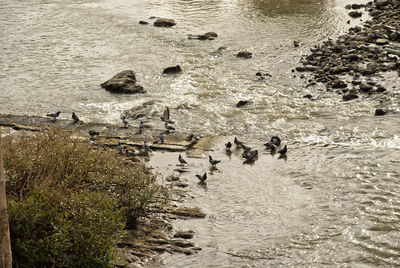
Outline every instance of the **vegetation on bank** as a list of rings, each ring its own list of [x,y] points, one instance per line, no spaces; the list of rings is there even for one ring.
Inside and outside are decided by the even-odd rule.
[[[146,173],[143,166],[126,161],[112,150],[104,149],[72,139],[67,133],[52,130],[33,136],[3,137],[4,165],[6,170],[8,207],[13,259],[13,266],[21,267],[107,267],[115,254],[115,246],[125,225],[135,223],[138,218],[146,216],[150,204],[161,195],[165,194],[161,187],[156,184],[154,177]]]

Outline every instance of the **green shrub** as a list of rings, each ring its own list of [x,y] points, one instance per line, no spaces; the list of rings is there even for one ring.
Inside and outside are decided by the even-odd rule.
[[[4,163],[8,180],[7,191],[10,226],[14,266],[19,267],[104,267],[108,265],[113,256],[113,250],[124,226],[124,219],[131,221],[146,215],[150,203],[154,202],[155,198],[163,193],[153,177],[144,173],[144,167],[124,160],[113,151],[94,147],[89,144],[76,141],[70,138],[68,134],[51,130],[45,133],[34,136],[23,135],[18,137],[4,139]]]

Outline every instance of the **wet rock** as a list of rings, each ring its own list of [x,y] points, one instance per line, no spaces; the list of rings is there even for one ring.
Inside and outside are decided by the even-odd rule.
[[[145,25],[149,24],[149,22],[142,20],[141,21],[140,19],[139,24]]]
[[[387,89],[386,88],[382,86],[378,86],[376,91],[379,93],[385,92]]]
[[[376,7],[379,7],[377,8],[385,6],[390,2],[387,0],[377,0],[375,3]]]
[[[395,41],[399,39],[399,33],[395,32],[391,32],[393,33],[390,33],[389,38],[390,40]]]
[[[134,107],[128,110],[126,110],[121,114],[124,116],[128,119],[135,120],[141,118],[157,118],[158,113],[155,101],[149,101]]]
[[[252,101],[250,100],[240,100],[236,105],[237,108],[239,108],[248,104],[252,103]]]
[[[193,218],[205,218],[206,214],[202,213],[199,208],[178,208],[178,209],[171,211],[171,213],[176,215],[179,216]]]
[[[365,93],[366,93],[373,89],[373,86],[370,85],[365,83],[361,83],[359,86],[360,91],[364,92]]]
[[[302,66],[296,67],[296,71],[301,72],[312,72],[316,70],[317,69],[313,66],[309,65],[304,65],[306,66]]]
[[[192,39],[205,40],[214,40],[217,36],[218,38],[218,34],[214,32],[207,32],[207,33],[199,35],[195,35],[191,34],[188,35],[188,39]]]
[[[356,11],[351,11],[350,13],[349,11],[349,16],[353,18],[360,18],[362,16],[362,12]]]
[[[175,22],[173,19],[159,18],[154,22],[154,26],[159,27],[171,27],[177,24]]]
[[[236,56],[240,58],[252,58],[252,53],[250,52],[245,51],[241,51],[237,53]]]
[[[307,94],[303,96],[303,98],[312,99],[312,95],[311,94]]]
[[[342,99],[344,100],[342,101],[348,101],[353,100],[358,98],[358,95],[356,94],[352,94],[348,93],[348,94],[343,95]]]
[[[352,4],[351,7],[351,9],[359,9],[365,5],[359,4]]]
[[[375,110],[375,115],[378,116],[382,116],[386,114],[387,112],[387,111],[381,108],[379,108]]]
[[[181,72],[182,70],[180,66],[181,65],[175,65],[177,66],[168,67],[164,69],[162,73],[165,74],[176,74]]]
[[[378,39],[374,42],[378,45],[384,45],[389,43],[389,40],[381,38]]]
[[[136,84],[136,79],[134,71],[130,70],[126,70],[117,74],[113,77],[100,85],[102,87],[108,91],[115,93],[124,93],[129,94],[142,93],[146,93],[146,90],[141,86]]]
[[[179,231],[174,234],[174,238],[178,238],[189,239],[193,238],[194,232],[192,231]]]
[[[173,240],[171,241],[173,245],[179,247],[184,248],[193,247],[194,245],[194,243],[185,241],[183,240]]]
[[[347,85],[344,81],[340,80],[336,80],[332,82],[332,88],[336,89],[339,88],[346,88],[347,86]]]

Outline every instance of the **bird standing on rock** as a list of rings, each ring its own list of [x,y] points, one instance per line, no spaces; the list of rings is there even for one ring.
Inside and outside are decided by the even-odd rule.
[[[144,141],[143,147],[145,150],[146,151],[151,151],[151,150],[148,144],[147,145],[147,141]]]
[[[210,154],[209,156],[209,163],[214,166],[222,161],[219,160],[214,160]]]
[[[188,163],[183,159],[184,158],[180,155],[182,154],[179,154],[178,159],[179,162],[184,165]]]
[[[165,137],[164,133],[161,133],[159,137],[160,139],[160,143],[163,144],[164,142]]]
[[[197,178],[202,182],[204,182],[207,178],[207,173],[202,174],[204,175],[196,175]]]
[[[129,122],[127,120],[125,116],[122,117],[122,122],[123,122],[125,129],[128,125],[129,127]]]
[[[140,121],[139,127],[139,131],[141,134],[144,128],[144,124],[143,121]]]
[[[61,112],[59,111],[55,113],[52,113],[48,114],[45,116],[52,117],[54,121],[55,121],[57,117],[58,117]]]
[[[74,121],[74,123],[76,123],[80,121],[78,117],[75,113],[74,111],[72,114],[72,118]]]
[[[173,124],[174,122],[175,121],[171,121],[170,118],[170,114],[169,107],[166,107],[163,113],[163,116],[159,118],[162,120],[162,121],[168,123]]]
[[[122,154],[124,146],[123,148],[123,146],[120,141],[119,143],[118,141],[117,149],[118,149],[120,154]]]

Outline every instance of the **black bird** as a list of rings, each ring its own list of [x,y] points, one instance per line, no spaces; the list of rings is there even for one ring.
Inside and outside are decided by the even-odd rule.
[[[185,140],[190,142],[190,140],[191,142],[194,137],[194,134],[192,134],[188,135],[185,139]]]
[[[174,131],[175,129],[175,128],[167,124],[169,123],[167,122],[166,121],[165,126],[166,130],[169,131]]]
[[[251,151],[250,151],[246,153],[243,154],[243,157],[246,158],[247,161],[253,161],[257,158],[258,154],[258,150],[253,150]]]
[[[283,149],[282,149],[277,152],[281,155],[285,155],[287,152],[287,146],[285,145]]]
[[[100,133],[97,131],[93,130],[89,130],[89,132],[88,132],[91,137],[98,136]]]
[[[146,141],[144,141],[143,148],[147,151],[151,151],[150,147],[149,146]]]
[[[54,121],[55,121],[57,117],[58,117],[61,112],[59,111],[55,113],[52,113],[48,114],[45,116],[52,117]]]
[[[122,154],[124,146],[120,143],[122,142],[118,142],[117,149],[118,149],[120,154]]]
[[[139,131],[141,134],[144,128],[144,124],[143,121],[140,121],[139,127]]]
[[[202,182],[204,182],[207,178],[207,173],[202,174],[204,175],[196,175],[197,178]]]
[[[247,145],[242,144],[242,148],[244,149],[244,153],[246,153],[250,151],[251,151],[251,147],[245,146]]]
[[[75,113],[74,111],[72,114],[72,118],[74,121],[74,123],[76,123],[80,121],[78,117]]]
[[[210,154],[209,157],[209,163],[214,166],[222,161],[219,160],[214,160],[211,156]]]
[[[270,141],[264,144],[264,147],[265,145],[267,149],[271,149],[271,151],[275,151],[276,149],[275,145]]]
[[[129,123],[124,115],[122,118],[122,121],[124,125],[124,127],[126,127],[130,124]]]
[[[237,147],[238,145],[238,147],[243,145],[243,142],[239,141],[235,136],[234,140],[234,144],[235,143]]]
[[[166,107],[163,113],[163,116],[159,118],[162,120],[162,121],[168,123],[173,124],[174,122],[175,121],[171,121],[170,118],[170,114],[169,107]]]
[[[277,136],[272,136],[270,141],[275,145],[278,146],[281,144],[281,139]]]
[[[230,150],[232,146],[232,144],[233,143],[229,142],[225,144],[225,148],[228,150]]]
[[[180,163],[184,165],[184,164],[188,164],[187,163],[182,157],[181,154],[179,154],[178,159]]]

